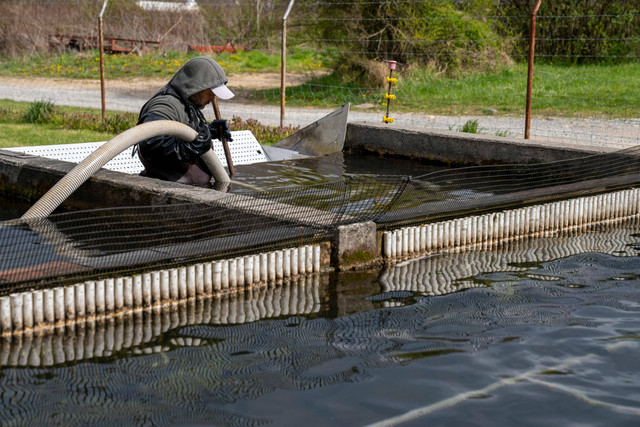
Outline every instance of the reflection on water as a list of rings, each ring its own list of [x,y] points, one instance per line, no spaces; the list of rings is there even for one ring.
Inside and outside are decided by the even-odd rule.
[[[640,227],[634,222],[610,228],[599,226],[578,234],[518,241],[492,250],[443,255],[397,264],[382,271],[350,272],[325,276],[290,287],[286,297],[268,289],[207,307],[195,304],[158,321],[149,313],[132,316],[119,333],[115,324],[92,329],[94,335],[65,331],[57,336],[23,338],[22,342],[4,342],[0,387],[2,402],[1,416],[5,424],[74,425],[152,424],[157,425],[298,425],[302,422],[318,425],[364,425],[380,421],[408,421],[407,425],[562,425],[567,424],[636,425],[640,420],[640,364],[636,355],[640,347],[640,305],[637,297],[640,284]],[[75,358],[51,356],[50,363],[42,363],[44,352],[53,351],[55,339],[74,343]],[[104,351],[115,342],[128,343],[111,352]],[[42,347],[33,346],[36,340],[52,342]],[[78,357],[77,348],[82,348],[86,357]]]
[[[386,159],[370,155],[363,155],[337,153],[316,158],[290,160],[277,162],[259,163],[248,165],[236,165],[236,173],[234,180],[264,189],[289,188],[322,184],[349,177],[372,174],[381,175],[419,175],[445,169],[444,167],[431,165],[413,160],[395,159]],[[0,221],[19,218],[32,205],[28,201],[9,198],[0,194]],[[235,193],[244,193],[254,191],[246,187],[232,184],[229,191]]]
[[[344,154],[340,152],[320,157],[273,162],[236,166],[236,174],[234,180],[265,189],[286,188],[322,184],[360,175],[399,176],[416,176],[447,169],[442,166],[436,166],[417,161],[397,158],[383,158],[371,155]],[[247,188],[231,185],[231,192],[248,192]]]

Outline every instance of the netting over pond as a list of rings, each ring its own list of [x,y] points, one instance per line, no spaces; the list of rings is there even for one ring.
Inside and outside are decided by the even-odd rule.
[[[64,213],[29,221],[11,220],[0,224],[0,283],[4,294],[23,288],[66,283],[107,275],[130,274],[154,268],[168,268],[206,260],[220,259],[328,241],[338,226],[373,220],[381,230],[450,218],[631,187],[640,184],[640,147],[616,152],[548,163],[467,167],[441,171],[415,177],[403,176],[354,175],[322,184],[249,193],[231,194],[205,204],[174,204],[159,206],[135,206]]]

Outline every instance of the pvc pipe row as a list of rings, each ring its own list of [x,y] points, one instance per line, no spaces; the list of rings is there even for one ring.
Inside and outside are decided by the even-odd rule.
[[[501,241],[510,240],[533,235],[580,227],[595,223],[620,220],[639,214],[640,192],[636,188],[623,191],[520,208],[511,210],[432,223],[417,227],[408,227],[384,233],[382,253],[386,259],[400,259],[441,250],[459,250],[466,247],[479,245],[488,246]]]
[[[148,307],[141,310],[127,312],[113,318],[102,317],[93,321],[78,323],[69,323],[60,328],[50,329],[39,334],[18,334],[0,338],[0,366],[49,366],[98,357],[108,357],[122,350],[145,353],[167,351],[167,346],[143,347],[170,330],[196,324],[237,324],[251,322],[266,318],[275,318],[285,315],[305,315],[319,312],[327,297],[322,296],[319,273],[286,280],[281,286],[252,289],[224,298],[207,298],[184,301],[167,310]],[[173,338],[172,345],[187,346],[200,345],[199,339],[188,337]]]
[[[639,221],[636,219],[631,227],[603,231],[591,230],[587,233],[574,231],[558,236],[546,238],[533,238],[513,241],[496,248],[484,251],[469,251],[453,254],[445,254],[413,259],[390,265],[383,271],[380,277],[382,292],[407,291],[424,295],[443,295],[474,287],[484,286],[468,279],[484,273],[499,272],[517,272],[528,271],[524,265],[564,258],[581,253],[596,252],[614,254],[618,256],[636,256],[637,252],[631,244],[637,243],[639,239],[635,235]]]
[[[35,290],[0,297],[0,330],[2,335],[58,326],[68,322],[75,322],[109,315],[124,310],[132,310],[168,304],[187,299],[237,291],[246,287],[258,284],[274,284],[298,275],[319,272],[321,268],[321,255],[320,246],[308,246],[286,249],[265,253],[165,270],[150,272],[139,275],[84,282],[63,287]]]

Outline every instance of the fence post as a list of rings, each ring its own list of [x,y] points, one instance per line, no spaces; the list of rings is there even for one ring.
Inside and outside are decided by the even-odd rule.
[[[294,0],[290,0],[287,10],[283,16],[282,31],[282,38],[281,61],[281,79],[280,116],[280,125],[281,129],[284,125],[285,105],[285,94],[286,90],[285,85],[286,55],[286,27],[288,16],[294,4]]]
[[[529,53],[528,64],[527,90],[526,101],[525,124],[525,129],[524,138],[529,140],[530,134],[531,108],[532,94],[532,84],[534,60],[535,40],[536,20],[536,16],[542,0],[537,0],[531,12],[530,25]]]
[[[104,0],[103,6],[98,17],[99,43],[100,61],[100,71],[101,93],[101,98],[102,118],[103,122],[106,118],[105,88],[104,73],[104,56],[103,33],[103,15],[107,5],[108,0]]]

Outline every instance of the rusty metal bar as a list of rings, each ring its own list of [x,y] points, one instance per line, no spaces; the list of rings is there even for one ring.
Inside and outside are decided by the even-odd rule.
[[[99,42],[100,62],[100,71],[101,93],[101,98],[102,120],[106,120],[106,113],[105,90],[104,65],[104,54],[103,31],[103,15],[109,0],[105,0],[103,4],[102,9],[98,17]]]
[[[528,65],[527,88],[526,103],[525,122],[525,129],[524,138],[529,140],[530,136],[531,106],[532,96],[532,84],[533,74],[535,43],[536,16],[542,0],[537,0],[531,12],[529,51]]]
[[[280,127],[284,127],[285,105],[286,100],[285,97],[286,88],[285,81],[286,59],[286,46],[287,24],[287,20],[294,3],[294,0],[290,0],[287,10],[283,16],[282,31],[281,61],[281,88],[280,111]]]

